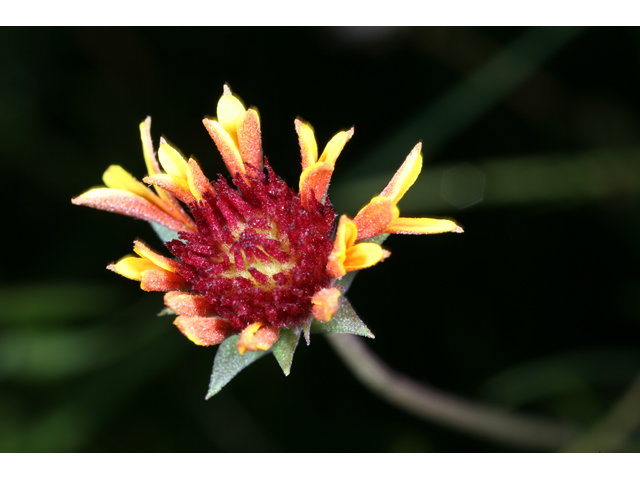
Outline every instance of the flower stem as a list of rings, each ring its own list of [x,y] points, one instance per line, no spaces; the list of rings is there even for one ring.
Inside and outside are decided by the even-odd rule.
[[[376,356],[358,336],[344,334],[330,334],[325,337],[355,376],[370,389],[396,406],[426,420],[431,420],[483,438],[526,448],[556,450],[567,444],[577,433],[573,426],[529,415],[511,413],[499,408],[471,401],[439,390],[411,379],[392,369]]]

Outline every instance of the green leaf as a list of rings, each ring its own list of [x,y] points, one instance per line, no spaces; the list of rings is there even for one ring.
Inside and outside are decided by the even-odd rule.
[[[220,344],[214,361],[213,370],[208,392],[205,399],[209,399],[218,392],[232,379],[242,370],[269,352],[267,351],[260,351],[256,352],[248,351],[243,355],[239,354],[236,347],[239,335],[235,335],[228,338]]]
[[[178,232],[176,232],[164,226],[154,222],[149,222],[151,226],[155,232],[162,241],[164,243],[174,240],[179,240],[179,236]]]
[[[375,338],[368,328],[357,315],[349,302],[344,296],[339,296],[339,309],[329,322],[319,322],[316,320],[313,321],[311,329],[312,333],[348,333],[363,336],[370,338]]]
[[[286,329],[284,328],[280,330],[280,335],[278,341],[272,346],[272,351],[281,368],[286,376],[290,375],[290,371],[294,353],[300,336],[300,330],[294,333],[293,329]]]
[[[314,319],[312,315],[310,315],[308,319],[302,326],[304,334],[304,335],[307,345],[310,345],[311,326]]]

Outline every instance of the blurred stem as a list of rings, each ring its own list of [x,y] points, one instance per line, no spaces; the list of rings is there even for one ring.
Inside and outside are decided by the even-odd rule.
[[[392,369],[380,360],[366,345],[364,341],[355,335],[339,334],[329,334],[326,338],[355,376],[374,392],[398,407],[426,420],[431,420],[483,438],[528,448],[556,450],[562,447],[575,436],[576,430],[571,426],[532,416],[512,413],[500,409],[461,398],[417,382]]]
[[[568,444],[562,451],[569,452],[612,452],[621,451],[631,435],[640,427],[640,374],[638,374],[627,391],[613,407],[610,412],[593,427]]]

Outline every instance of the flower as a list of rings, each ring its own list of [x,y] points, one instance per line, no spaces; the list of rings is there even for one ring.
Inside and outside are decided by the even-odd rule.
[[[336,216],[327,194],[337,158],[354,133],[353,128],[338,133],[330,140],[320,156],[312,126],[299,118],[294,121],[303,162],[298,194],[276,175],[263,154],[259,113],[252,107],[247,109],[226,85],[217,107],[217,118],[204,118],[203,123],[216,145],[231,175],[232,187],[224,177],[209,182],[194,158],[187,159],[173,146],[161,137],[157,158],[152,145],[149,118],[139,125],[148,174],[142,181],[154,187],[155,193],[119,166],[111,165],[102,177],[106,186],[94,188],[71,200],[75,204],[115,212],[158,224],[175,233],[165,244],[172,258],[156,252],[139,240],[134,241],[134,253],[108,266],[110,270],[140,283],[142,290],[165,292],[164,302],[177,316],[174,323],[185,336],[198,345],[215,345],[234,335],[238,335],[236,347],[239,354],[270,350],[285,330],[307,332],[313,319],[327,324],[341,308],[344,289],[338,281],[347,273],[370,267],[389,257],[390,253],[381,247],[380,235],[390,233],[419,234],[463,231],[452,219],[402,218],[396,205],[417,178],[422,166],[421,144],[417,144],[385,189],[360,211],[353,220],[342,214],[334,230]]]

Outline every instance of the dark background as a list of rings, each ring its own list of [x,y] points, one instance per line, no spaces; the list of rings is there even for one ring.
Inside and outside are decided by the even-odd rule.
[[[387,262],[360,273],[348,295],[356,310],[377,336],[366,343],[393,368],[451,393],[518,411],[536,412],[589,428],[607,413],[640,369],[640,70],[640,30],[627,28],[332,28],[328,29],[4,28],[0,30],[0,149],[4,214],[0,279],[0,451],[518,451],[518,447],[483,440],[411,416],[372,394],[352,376],[321,336],[314,337],[310,347],[299,345],[290,377],[285,378],[272,357],[258,361],[209,401],[203,401],[216,348],[197,347],[181,336],[168,317],[155,316],[163,306],[161,293],[143,293],[136,284],[107,271],[104,266],[130,252],[134,237],[162,247],[145,222],[70,205],[70,198],[97,184],[108,164],[119,164],[139,178],[145,175],[137,124],[151,114],[154,140],[164,135],[187,155],[196,155],[209,178],[226,170],[200,119],[213,114],[225,81],[246,103],[260,108],[265,152],[275,170],[297,188],[300,166],[293,120],[298,114],[313,124],[321,147],[339,130],[355,125],[355,135],[340,156],[330,192],[337,212],[352,215],[384,186],[418,140],[424,141],[425,163],[420,179],[399,206],[404,216],[453,216],[466,228],[464,235],[392,236],[385,245],[394,253]],[[640,452],[640,435],[628,437],[623,450]]]

